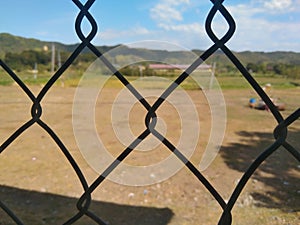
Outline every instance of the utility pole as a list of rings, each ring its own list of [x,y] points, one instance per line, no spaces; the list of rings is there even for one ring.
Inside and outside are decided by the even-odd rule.
[[[33,71],[34,77],[35,81],[37,78],[38,69],[37,66],[37,62],[36,64],[35,62]]]
[[[58,68],[62,67],[61,66],[61,55],[59,49],[58,52],[58,57],[57,55],[58,59]]]
[[[144,76],[143,75],[143,66],[140,65],[138,66],[139,68],[140,77]]]
[[[210,82],[209,86],[209,90],[211,90],[213,86],[213,83],[215,76],[216,62],[214,62],[212,66],[212,70]]]
[[[55,46],[53,42],[52,44],[52,50],[51,65],[51,73],[54,73],[55,67]]]

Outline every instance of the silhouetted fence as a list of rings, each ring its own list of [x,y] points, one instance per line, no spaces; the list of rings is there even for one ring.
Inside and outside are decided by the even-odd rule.
[[[81,41],[79,45],[66,61],[55,73],[42,89],[36,97],[26,84],[24,84],[15,72],[11,69],[1,60],[0,65],[22,89],[32,102],[31,119],[22,126],[17,129],[0,147],[1,153],[17,138],[26,130],[30,128],[32,125],[37,124],[46,131],[59,147],[75,171],[82,185],[84,192],[78,200],[77,205],[78,213],[63,224],[73,224],[83,216],[87,216],[99,224],[107,224],[101,219],[101,215],[96,215],[90,211],[90,206],[92,199],[91,195],[95,190],[106,178],[107,174],[111,173],[133,150],[142,141],[150,134],[161,140],[164,145],[198,178],[199,182],[203,184],[219,204],[223,210],[222,214],[219,221],[219,225],[231,224],[232,220],[231,211],[247,182],[262,163],[270,156],[282,146],[295,158],[300,162],[300,153],[290,144],[286,140],[288,133],[288,127],[298,119],[300,115],[300,108],[285,119],[283,117],[268,96],[238,59],[226,45],[233,35],[236,27],[234,19],[223,4],[223,0],[211,0],[213,5],[206,19],[205,27],[207,34],[214,43],[173,82],[177,85],[171,85],[165,91],[161,97],[152,105],[147,102],[130,83],[114,66],[91,42],[97,33],[97,24],[93,17],[89,11],[95,0],[88,0],[84,5],[78,0],[73,0],[74,4],[80,9],[75,25],[76,32]],[[261,153],[242,176],[228,202],[225,201],[218,192],[195,166],[167,139],[154,129],[156,116],[156,112],[168,96],[200,65],[219,49],[223,51],[227,57],[236,67],[266,104],[278,124],[274,129],[274,143]],[[46,94],[68,68],[81,53],[84,48],[89,48],[110,70],[128,89],[148,111],[146,122],[147,129],[129,146],[125,149],[105,171],[89,186],[86,179],[77,163],[61,140],[57,135],[41,118],[42,112],[42,108],[41,104]],[[220,38],[217,37],[212,28],[212,22],[217,12],[221,13],[228,24],[228,29],[224,36]],[[11,218],[17,224],[23,224],[15,214],[1,201],[0,206]],[[85,36],[81,29],[81,23],[85,17],[90,23],[92,28],[89,34]]]

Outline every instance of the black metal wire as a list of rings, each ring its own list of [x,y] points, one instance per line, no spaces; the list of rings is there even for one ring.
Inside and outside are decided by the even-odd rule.
[[[206,188],[219,204],[223,211],[219,221],[219,225],[228,225],[232,223],[231,211],[245,186],[253,174],[265,160],[282,146],[295,158],[300,162],[300,152],[294,147],[286,141],[289,126],[300,117],[300,109],[298,109],[288,117],[284,119],[276,107],[268,96],[238,59],[226,45],[233,35],[236,28],[235,21],[223,4],[224,0],[211,0],[213,5],[206,19],[205,27],[207,34],[214,43],[185,70],[164,92],[152,105],[148,102],[113,65],[91,42],[97,33],[97,23],[89,11],[96,0],[88,0],[84,5],[78,0],[72,0],[74,4],[78,7],[80,11],[75,22],[75,30],[81,42],[71,55],[66,61],[50,79],[36,97],[31,91],[11,69],[0,59],[0,65],[25,93],[32,102],[31,117],[27,122],[16,130],[0,147],[0,154],[25,131],[36,123],[47,132],[55,142],[66,158],[75,172],[83,188],[83,194],[78,200],[77,205],[78,213],[64,223],[64,225],[69,225],[73,224],[83,216],[90,217],[96,224],[106,225],[107,223],[90,211],[91,195],[100,185],[106,179],[107,175],[114,171],[118,166],[145,138],[151,134],[163,143],[195,176]],[[272,113],[278,124],[274,131],[275,142],[262,152],[249,167],[240,180],[227,203],[211,184],[195,166],[166,138],[155,129],[157,119],[156,112],[163,103],[186,78],[200,65],[220,48],[241,73],[266,104]],[[144,107],[148,112],[145,121],[146,128],[115,160],[91,185],[88,185],[86,179],[77,163],[72,156],[67,148],[49,125],[40,119],[42,112],[42,100],[56,82],[86,47],[90,49],[107,67],[135,97]],[[220,12],[227,22],[229,27],[226,33],[223,37],[219,38],[215,35],[212,26],[212,22],[217,12]],[[24,225],[21,221],[4,203],[0,201],[0,207],[17,225]],[[89,34],[85,36],[81,29],[81,23],[85,17],[90,23],[92,28]]]

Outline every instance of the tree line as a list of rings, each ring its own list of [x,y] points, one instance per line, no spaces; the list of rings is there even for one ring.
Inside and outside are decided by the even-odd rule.
[[[26,50],[20,53],[6,53],[4,59],[5,63],[11,68],[16,71],[21,72],[21,71],[30,70],[34,69],[36,63],[38,66],[38,70],[42,72],[46,72],[51,70],[52,57],[52,53],[49,51],[40,51],[30,50]],[[83,63],[89,63],[93,62],[96,58],[92,53],[81,53],[75,60],[72,64],[74,68],[80,68]],[[62,51],[63,52],[56,52],[55,59],[55,69],[58,69],[58,58],[60,58],[61,65],[67,60],[71,53]]]
[[[5,62],[14,70],[19,71],[30,70],[34,69],[34,65],[37,64],[38,66],[38,70],[42,72],[45,71],[50,71],[51,67],[51,51],[45,51],[27,50],[20,53],[6,53],[4,59]],[[296,79],[300,78],[300,65],[296,63],[295,64],[287,62],[275,62],[261,61],[263,62],[256,63],[250,62],[245,65],[247,69],[250,73],[262,75],[273,75],[284,76],[290,78]],[[72,65],[75,69],[83,70],[82,69],[90,64],[95,61],[96,57],[93,53],[81,53],[76,59]],[[217,66],[216,75],[234,75],[238,73],[237,69],[232,64],[220,62],[217,62]],[[140,73],[139,68],[134,66],[129,66],[122,69],[122,72],[127,75],[139,75]],[[57,62],[58,54],[62,64],[64,63],[70,55],[71,53],[63,51],[59,52],[57,51],[55,56],[56,60],[56,70],[58,66]],[[123,56],[116,56],[113,62],[117,64],[119,60],[124,59],[124,57],[134,57],[132,56],[121,55]],[[147,70],[147,66],[144,62],[143,66],[146,68],[143,75],[145,76],[154,74],[153,71]]]
[[[296,78],[300,78],[300,66],[298,65],[289,64],[281,63],[248,63],[246,67],[249,72],[253,73],[268,74],[272,74],[284,76],[296,79]]]

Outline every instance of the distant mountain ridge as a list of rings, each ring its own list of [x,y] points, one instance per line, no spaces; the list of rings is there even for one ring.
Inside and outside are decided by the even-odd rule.
[[[39,51],[43,50],[46,45],[50,50],[53,43],[59,51],[72,52],[78,47],[79,44],[64,44],[59,42],[55,42],[43,41],[37,39],[31,38],[26,38],[9,34],[7,33],[0,33],[0,57],[2,58],[4,57],[6,53],[10,52],[11,53],[21,53],[22,51],[29,50],[34,50]],[[115,47],[116,46],[101,46],[100,49],[106,51],[111,49]]]
[[[61,51],[69,52],[73,52],[77,48],[79,44],[65,44],[57,42],[52,42],[43,41],[32,38],[26,38],[13,35],[6,33],[0,33],[0,57],[2,60],[7,52],[14,53],[20,53],[26,50],[31,50],[42,51],[46,45],[48,49],[52,49],[51,48],[52,43]],[[273,52],[259,52],[246,51],[242,52],[233,52],[244,64],[251,63],[279,63],[296,65],[300,65],[300,53],[292,52],[277,51]],[[127,53],[128,51],[131,55],[133,54],[139,56],[143,59],[143,55],[150,55],[154,58],[158,60],[163,60],[166,56],[171,57],[180,60],[182,57],[183,52],[171,52],[164,50],[135,49],[128,49]],[[214,61],[218,63],[219,62],[224,65],[230,64],[227,58],[221,51],[217,51],[208,61],[209,62]],[[97,47],[102,53],[112,49],[117,46],[99,46]],[[198,56],[204,52],[201,50],[193,50]],[[84,50],[88,52],[88,49]],[[126,46],[125,51],[126,53]]]
[[[11,53],[21,53],[22,51],[29,50],[42,50],[45,46],[50,47],[52,43],[52,42],[41,41],[36,39],[31,38],[27,38],[16,36],[6,33],[0,33],[0,56],[3,57],[6,53],[10,52]],[[59,46],[59,48],[65,51],[71,51],[76,48],[76,45],[66,45],[56,42],[54,42],[55,45]]]

